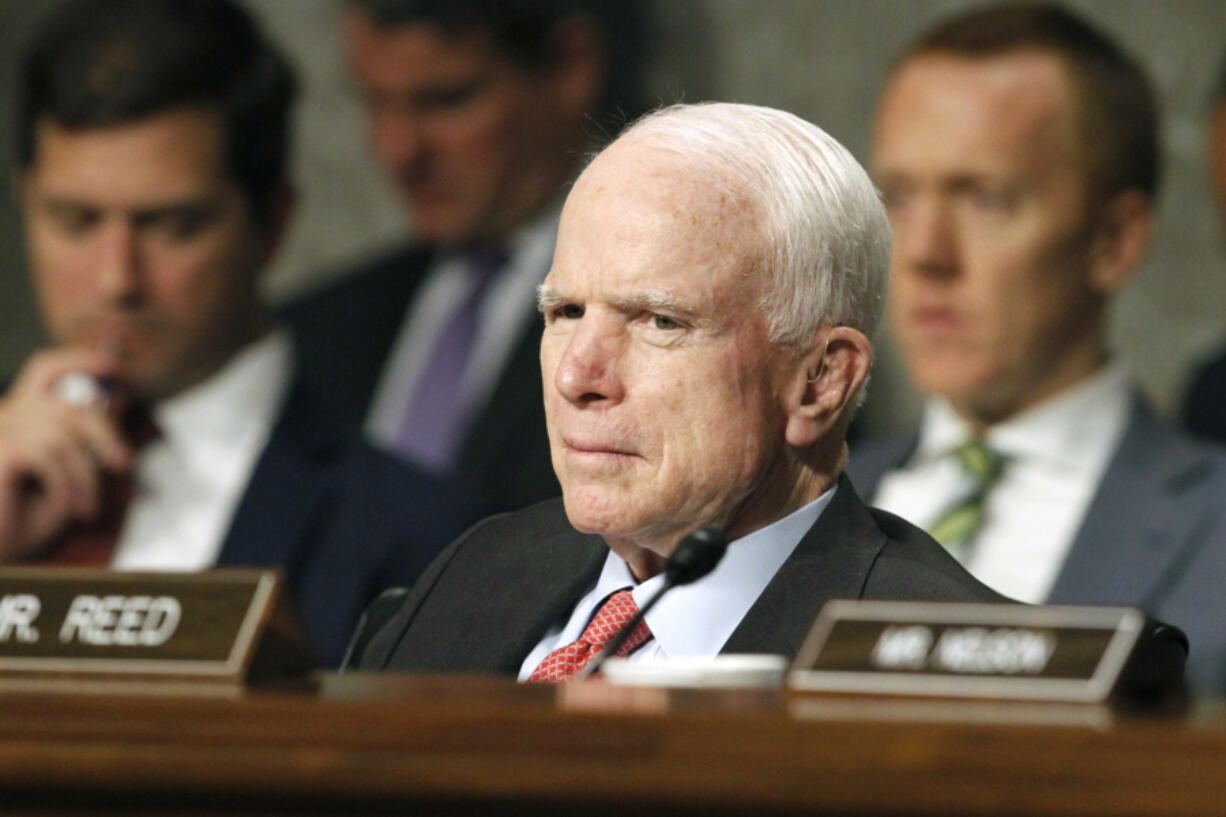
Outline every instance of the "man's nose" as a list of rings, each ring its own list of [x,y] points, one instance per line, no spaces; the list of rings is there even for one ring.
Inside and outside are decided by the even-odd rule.
[[[932,276],[951,276],[958,270],[959,240],[956,217],[949,203],[938,198],[932,197],[914,202],[902,223],[895,225],[894,251],[901,267]]]
[[[103,234],[97,266],[97,282],[100,295],[111,303],[133,301],[139,295],[141,272],[141,252],[137,225],[118,221],[107,226]]]
[[[580,407],[615,404],[623,398],[624,388],[620,373],[623,342],[620,333],[608,326],[601,327],[597,319],[585,317],[578,321],[578,325],[570,336],[553,375],[555,388],[568,402]]]

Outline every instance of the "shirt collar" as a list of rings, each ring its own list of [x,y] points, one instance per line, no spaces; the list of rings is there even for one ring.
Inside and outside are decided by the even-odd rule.
[[[1110,363],[1076,385],[988,429],[983,438],[990,447],[1010,457],[1031,457],[1074,468],[1096,468],[1106,462],[1123,432],[1127,420],[1130,398],[1129,379],[1125,368],[1117,363]],[[946,400],[933,399],[926,405],[919,441],[913,463],[935,460],[972,437],[970,425],[957,415]]]
[[[154,418],[163,437],[183,445],[222,446],[238,445],[252,428],[251,417],[271,416],[284,395],[292,360],[292,343],[284,330],[274,330],[238,352],[217,372],[205,380],[174,396],[158,403],[154,408]]]
[[[712,573],[696,582],[674,588],[648,613],[646,620],[664,655],[670,658],[717,655],[752,606],[809,529],[815,524],[835,493],[837,485],[786,517],[730,543],[724,557]],[[597,605],[609,594],[625,587],[632,587],[635,600],[640,608],[664,585],[662,573],[638,585],[624,562],[610,551],[596,587],[583,601],[591,607],[591,613],[582,620],[589,620]],[[564,633],[560,643],[571,643],[580,633]]]

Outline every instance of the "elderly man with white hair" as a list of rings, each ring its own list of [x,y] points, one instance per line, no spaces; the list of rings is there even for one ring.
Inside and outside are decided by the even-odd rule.
[[[552,269],[540,289],[543,388],[552,460],[565,497],[484,521],[450,546],[380,625],[360,636],[359,668],[403,671],[504,673],[525,680],[564,680],[578,671],[665,580],[662,567],[681,539],[702,525],[722,528],[729,542],[727,554],[709,576],[674,591],[653,608],[619,652],[637,661],[713,656],[722,652],[794,654],[819,608],[829,598],[997,600],[934,541],[899,518],[865,508],[841,473],[846,459],[845,433],[871,368],[870,334],[883,308],[890,230],[873,184],[848,152],[820,129],[780,110],[723,103],[671,107],[643,118],[596,157],[576,182],[564,206]]]

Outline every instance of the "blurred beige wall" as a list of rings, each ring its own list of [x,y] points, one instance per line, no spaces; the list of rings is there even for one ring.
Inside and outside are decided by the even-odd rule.
[[[1178,403],[1191,364],[1226,334],[1226,256],[1202,167],[1205,98],[1226,44],[1226,4],[1218,0],[1079,0],[1071,3],[1115,35],[1148,66],[1165,104],[1166,177],[1157,236],[1143,271],[1116,306],[1113,331],[1116,348],[1163,411],[1170,413]],[[874,102],[892,58],[920,30],[948,12],[969,5],[962,0],[655,0],[661,37],[650,70],[652,92],[661,102],[717,98],[786,108],[821,125],[865,160]],[[335,33],[335,0],[247,0],[290,54],[302,76],[304,95],[299,112],[295,172],[300,195],[299,219],[267,283],[271,298],[282,299],[326,281],[347,259],[375,251],[410,229],[366,149],[359,109],[347,83]],[[19,247],[17,218],[9,195],[0,206],[0,374],[11,373],[37,341]],[[45,1],[0,0],[0,160],[12,168],[12,59],[19,38]],[[897,426],[913,415],[915,401],[886,343],[866,412],[877,427]]]

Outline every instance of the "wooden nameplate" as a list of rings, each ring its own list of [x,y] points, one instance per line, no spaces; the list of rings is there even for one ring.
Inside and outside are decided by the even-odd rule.
[[[790,670],[787,683],[794,689],[858,694],[1083,703],[1157,704],[1181,695],[1188,641],[1178,629],[1163,625],[1130,608],[869,601],[831,601],[824,606]]]
[[[121,572],[101,569],[10,567],[0,569],[0,678],[64,678],[126,680],[173,680],[233,684],[257,680],[301,678],[316,665],[311,648],[286,594],[280,573],[272,570],[220,569],[197,573]]]

